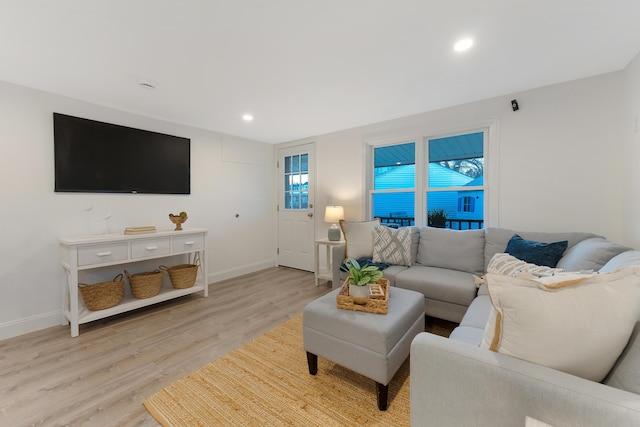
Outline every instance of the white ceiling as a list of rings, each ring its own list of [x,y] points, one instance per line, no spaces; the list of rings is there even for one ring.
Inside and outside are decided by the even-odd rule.
[[[622,69],[640,52],[640,0],[54,0],[0,0],[0,80],[6,81],[155,118],[273,143],[287,141]],[[476,45],[464,54],[455,53],[451,46],[462,36],[473,36]],[[157,87],[154,91],[139,87],[139,79],[151,80]],[[255,121],[246,124],[241,117],[245,112],[255,115]]]

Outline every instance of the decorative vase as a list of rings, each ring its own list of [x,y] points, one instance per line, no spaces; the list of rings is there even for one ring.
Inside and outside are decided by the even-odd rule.
[[[354,303],[360,305],[366,305],[368,301],[369,297],[369,284],[364,285],[360,286],[349,284],[349,295],[354,298]]]
[[[183,223],[187,220],[187,216],[181,216],[177,215],[169,214],[169,218],[176,226],[175,231],[181,231],[182,229],[182,223]]]

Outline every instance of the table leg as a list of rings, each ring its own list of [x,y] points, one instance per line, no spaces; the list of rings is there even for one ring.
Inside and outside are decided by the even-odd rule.
[[[380,383],[376,383],[377,402],[379,410],[382,411],[386,411],[387,409],[388,393],[388,385],[384,385]]]
[[[317,368],[318,356],[309,352],[307,352],[306,351],[308,364],[309,372],[312,376],[317,374]]]

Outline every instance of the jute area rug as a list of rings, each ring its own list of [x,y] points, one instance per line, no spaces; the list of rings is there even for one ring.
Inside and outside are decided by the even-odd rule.
[[[375,382],[319,357],[317,376],[309,375],[302,337],[302,314],[238,349],[162,389],[144,402],[146,408],[162,426],[275,426],[283,425],[300,426],[409,426],[409,360],[405,362],[389,385],[389,407],[387,411],[377,410]]]

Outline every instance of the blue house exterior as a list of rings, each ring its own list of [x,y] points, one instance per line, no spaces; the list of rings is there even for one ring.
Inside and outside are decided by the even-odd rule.
[[[429,192],[427,205],[429,209],[444,209],[447,213],[447,219],[451,220],[446,227],[458,229],[481,228],[477,225],[482,221],[484,210],[484,193],[481,189],[470,191],[453,191]],[[415,200],[413,191],[405,192],[383,193],[375,193],[373,197],[373,216],[383,218],[415,218]],[[429,167],[429,188],[444,188],[452,186],[464,187],[482,186],[482,177],[472,178],[436,163],[431,163]],[[404,188],[413,189],[415,179],[415,165],[403,165],[391,168],[375,176],[375,190],[398,189]],[[472,220],[472,223],[464,223],[463,220]]]

